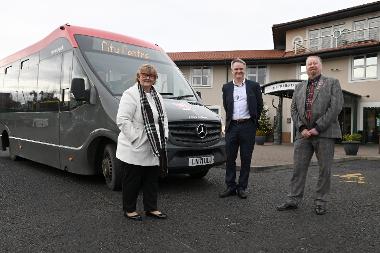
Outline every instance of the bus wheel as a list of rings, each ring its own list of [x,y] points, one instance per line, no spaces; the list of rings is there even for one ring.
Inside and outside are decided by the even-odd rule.
[[[195,173],[190,173],[190,175],[191,177],[196,179],[200,179],[206,176],[209,170],[210,169],[206,169],[199,172]]]
[[[107,144],[104,149],[103,154],[101,165],[103,174],[107,185],[110,189],[114,191],[119,190],[121,186],[122,168],[122,163],[116,157],[116,148],[115,144]]]

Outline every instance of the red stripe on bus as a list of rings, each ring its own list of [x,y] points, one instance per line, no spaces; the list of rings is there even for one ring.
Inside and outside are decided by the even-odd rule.
[[[9,56],[5,58],[0,61],[0,66],[3,66],[33,54],[41,50],[49,45],[50,43],[59,38],[67,38],[72,46],[74,48],[78,47],[77,43],[75,40],[74,35],[78,34],[96,37],[102,38],[115,41],[134,45],[157,50],[161,51],[162,49],[158,46],[149,42],[139,39],[115,33],[95,29],[76,26],[67,25],[63,25],[58,28],[51,33],[46,37],[40,41],[28,47]],[[62,26],[65,29],[61,29]]]

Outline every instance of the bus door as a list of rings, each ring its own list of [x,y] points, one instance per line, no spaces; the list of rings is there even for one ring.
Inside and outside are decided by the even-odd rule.
[[[18,123],[15,128],[16,142],[16,147],[21,149],[21,156],[58,168],[59,168],[59,141],[58,137],[59,129],[59,98],[62,55],[58,54],[42,60],[39,62],[38,73],[38,85],[32,89],[31,87],[22,87],[21,82],[20,85],[22,92],[21,97],[23,101],[24,108],[25,113],[18,113]]]
[[[70,51],[63,54],[61,93],[60,126],[59,134],[60,150],[60,163],[61,169],[80,174],[89,174],[88,169],[85,152],[87,152],[85,145],[90,133],[94,127],[95,123],[96,116],[93,112],[94,108],[85,102],[83,101],[76,101],[70,89],[72,78],[84,78],[87,87],[89,87],[88,79],[76,57],[72,56],[74,52]]]

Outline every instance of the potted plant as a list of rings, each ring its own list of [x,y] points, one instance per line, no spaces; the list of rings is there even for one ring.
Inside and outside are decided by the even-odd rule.
[[[265,131],[261,130],[262,129],[257,129],[256,132],[255,143],[258,145],[264,145],[265,139],[266,139],[266,135]]]
[[[359,149],[359,145],[361,142],[362,135],[358,133],[353,133],[351,134],[347,134],[343,135],[342,140],[342,144],[343,144],[346,155],[357,155],[358,149]]]
[[[269,109],[265,106],[264,107],[258,121],[259,125],[257,129],[256,130],[256,136],[255,141],[257,145],[263,145],[268,135],[272,132],[272,128],[268,114]]]

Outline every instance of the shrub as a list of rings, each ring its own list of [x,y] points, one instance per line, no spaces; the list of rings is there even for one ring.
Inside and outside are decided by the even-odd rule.
[[[342,140],[345,141],[349,142],[356,141],[361,141],[362,135],[358,133],[355,133],[351,134],[347,134],[343,135]]]
[[[256,136],[266,136],[267,135],[266,132],[260,129],[257,129],[256,132]]]
[[[272,132],[272,128],[268,114],[269,109],[265,106],[264,107],[260,116],[259,121],[258,119],[259,126],[256,131],[256,135],[259,136],[266,136],[271,134]]]

